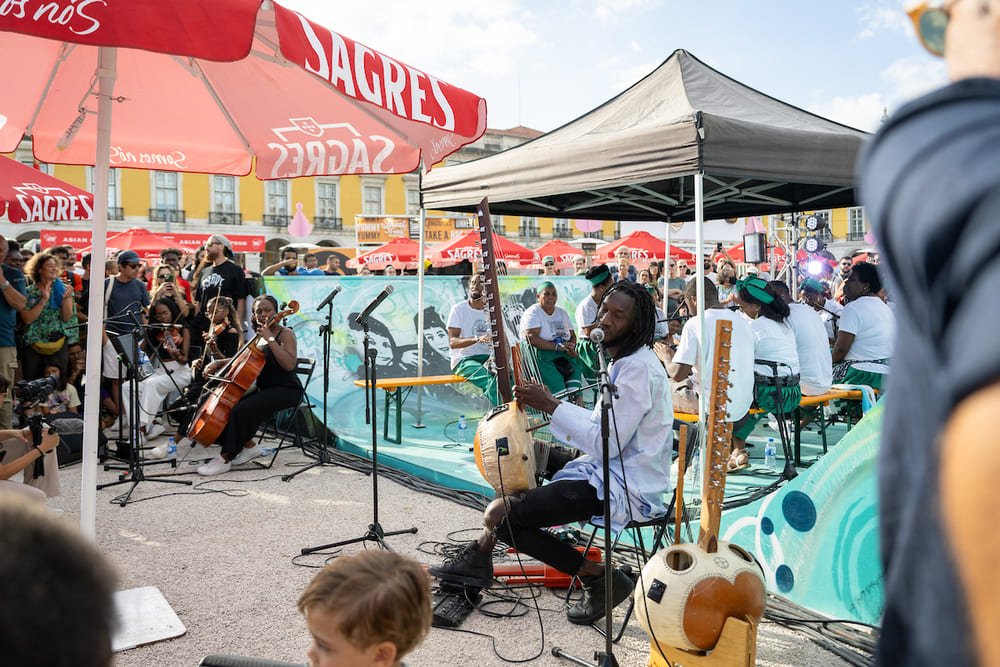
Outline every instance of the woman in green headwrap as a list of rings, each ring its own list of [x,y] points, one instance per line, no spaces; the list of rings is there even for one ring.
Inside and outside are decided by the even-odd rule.
[[[794,333],[787,323],[789,308],[766,281],[753,275],[736,283],[737,304],[750,321],[750,327],[754,337],[754,402],[752,406],[775,414],[782,429],[785,417],[793,412],[801,400],[799,381],[799,363]],[[732,451],[727,468],[731,472],[749,466],[749,459],[745,451],[746,440],[764,413],[748,414],[733,425]]]
[[[558,297],[557,291],[553,283],[546,281],[539,285],[538,302],[526,310],[521,320],[521,335],[534,349],[541,382],[554,394],[567,390],[578,390],[581,386],[581,369],[576,347],[576,337],[572,321],[567,311],[556,305]]]

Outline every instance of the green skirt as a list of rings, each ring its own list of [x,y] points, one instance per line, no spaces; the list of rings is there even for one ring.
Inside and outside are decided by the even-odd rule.
[[[778,400],[775,400],[775,388],[770,386],[755,384],[754,391],[755,396],[754,407],[766,411],[761,413],[749,414],[734,425],[733,437],[745,440],[752,433],[757,423],[765,417],[766,413],[770,413],[778,417],[780,412],[790,416],[801,401],[801,390],[799,385],[777,388]]]
[[[582,364],[578,358],[571,357],[560,351],[534,349],[537,365],[541,376],[540,381],[554,394],[567,390],[579,389],[582,385]]]
[[[453,369],[453,373],[464,377],[467,381],[480,389],[494,407],[499,405],[499,400],[496,376],[489,372],[486,365],[489,359],[489,355],[475,355],[461,359]]]
[[[579,356],[578,360],[583,377],[591,381],[596,380],[600,370],[599,354],[597,345],[589,339],[579,339],[576,346],[576,351]]]

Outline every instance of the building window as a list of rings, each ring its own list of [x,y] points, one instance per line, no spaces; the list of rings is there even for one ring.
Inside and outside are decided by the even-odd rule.
[[[175,172],[167,172],[157,171],[153,173],[154,183],[154,205],[156,209],[163,210],[178,210],[180,207],[179,175]]]
[[[863,240],[866,232],[866,228],[864,210],[862,207],[853,207],[848,209],[848,230],[847,239],[850,241],[856,241]]]
[[[532,217],[522,217],[520,223],[519,232],[522,237],[531,238],[540,236],[539,235],[536,218]]]
[[[569,219],[557,218],[553,220],[553,238],[572,238],[572,230]]]
[[[407,216],[419,216],[421,207],[420,202],[420,193],[418,188],[406,188],[406,196]]]
[[[334,218],[338,217],[339,213],[338,198],[338,187],[336,183],[328,183],[320,182],[316,184],[317,200],[317,216],[321,217]]]
[[[286,180],[270,180],[265,182],[265,212],[270,215],[281,216],[287,216],[290,209],[289,200],[290,195],[289,190],[289,182]]]
[[[227,176],[215,175],[213,178],[213,211],[220,213],[235,213],[237,209],[236,178],[232,176]]]
[[[123,210],[121,207],[121,190],[120,185],[121,169],[117,168],[110,168],[108,171],[108,220],[124,220]],[[96,189],[96,170],[92,167],[87,167],[86,169],[89,186],[88,190],[93,193]]]
[[[363,215],[382,215],[384,211],[383,201],[384,189],[382,185],[363,185]]]

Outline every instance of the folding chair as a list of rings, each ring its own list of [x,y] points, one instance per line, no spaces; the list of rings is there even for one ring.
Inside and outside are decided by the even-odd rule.
[[[606,545],[604,558],[608,558],[616,550],[623,535],[629,531],[633,531],[636,560],[640,568],[661,548],[672,543],[669,528],[674,522],[674,509],[678,500],[676,485],[671,498],[662,515],[648,519],[631,521],[618,532],[610,548]],[[683,468],[678,469],[686,471],[694,454],[695,446],[698,441],[698,424],[687,424],[687,444]],[[617,643],[622,637],[634,610],[634,597],[630,602],[622,623],[612,642]],[[587,554],[602,527],[592,524],[592,530],[582,553]],[[651,550],[647,552],[641,530],[649,527],[654,529]],[[576,577],[573,578],[564,600],[567,604],[574,588]],[[603,623],[593,625],[603,636]],[[687,520],[687,510],[684,506],[684,519]]]
[[[272,429],[275,437],[281,436],[279,442],[268,462],[263,464],[258,458],[254,461],[261,467],[270,469],[273,465],[280,450],[285,448],[304,447],[304,443],[300,432],[294,426],[299,415],[304,413],[308,413],[317,406],[312,403],[306,392],[316,364],[316,360],[311,358],[298,358],[294,371],[302,388],[298,402],[295,407],[279,411],[267,422],[261,427],[258,438],[258,446],[262,443],[264,437],[268,434],[268,430]],[[282,419],[288,419],[292,427],[294,442],[290,445],[284,444],[290,432],[288,428],[280,429],[278,425]]]

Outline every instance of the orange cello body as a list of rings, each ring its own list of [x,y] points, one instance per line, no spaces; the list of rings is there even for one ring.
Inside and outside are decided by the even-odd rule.
[[[226,367],[224,375],[219,378],[219,384],[210,390],[198,410],[192,418],[187,437],[193,441],[208,447],[216,442],[229,419],[230,412],[246,392],[256,381],[264,367],[266,359],[265,352],[257,345],[260,339],[259,334],[242,348]],[[288,309],[278,313],[267,325],[268,329],[282,319],[298,311],[298,303],[293,301],[288,303]]]

